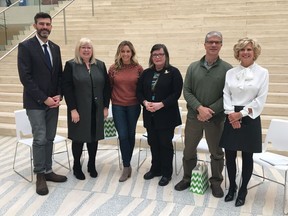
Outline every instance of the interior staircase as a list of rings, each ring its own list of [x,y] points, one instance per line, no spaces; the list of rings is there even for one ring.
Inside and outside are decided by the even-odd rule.
[[[55,17],[52,23],[53,27],[50,39],[61,46],[63,66],[67,60],[73,58],[75,44],[82,37],[90,37],[94,43],[97,58],[103,60],[108,68],[113,63],[114,57],[118,44],[123,40],[130,40],[135,46],[139,62],[145,69],[148,65],[149,52],[154,43],[164,43],[168,48],[172,65],[179,68],[184,78],[188,65],[192,62],[200,59],[205,53],[203,44],[206,33],[212,30],[217,30],[222,32],[224,39],[220,57],[235,66],[239,63],[233,58],[233,46],[239,38],[247,36],[257,39],[262,47],[262,53],[256,62],[269,70],[270,76],[269,94],[262,117],[262,126],[264,135],[272,118],[288,119],[288,61],[288,43],[286,43],[288,32],[288,0],[246,0],[242,1],[228,0],[162,0],[155,1],[149,0],[94,0],[95,13],[92,17],[91,0],[75,0],[66,10],[67,44],[65,44],[63,25],[63,18],[61,14]],[[0,62],[0,135],[15,135],[15,126],[13,110],[22,109],[22,87],[19,81],[17,69],[17,49]],[[66,135],[67,131],[66,124],[66,107],[63,101],[60,113],[58,128],[59,133]],[[183,123],[185,124],[187,108],[183,95],[178,102],[183,109]],[[143,127],[142,117],[138,120],[137,133],[141,134],[145,131]],[[32,27],[25,31],[23,35],[28,35],[33,31]],[[20,42],[16,39],[14,45]],[[60,3],[58,10],[62,7]]]

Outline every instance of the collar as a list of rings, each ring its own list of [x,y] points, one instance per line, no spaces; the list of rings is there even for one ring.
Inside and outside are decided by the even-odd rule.
[[[205,64],[206,60],[205,58],[206,56],[205,54],[200,60],[201,65],[204,67],[206,67],[206,62]],[[212,67],[218,64],[220,60],[221,62],[221,59],[220,58],[219,55],[215,62],[211,65],[208,67]]]
[[[254,63],[248,67],[244,67],[240,65],[239,68],[241,70],[237,71],[236,76],[238,82],[237,86],[239,87],[237,88],[244,89],[245,83],[245,81],[253,80],[254,77],[253,68],[255,65],[255,63]]]
[[[48,41],[45,43],[41,40],[37,34],[36,33],[36,37],[42,48],[43,44],[47,44],[48,48],[49,46],[49,41]]]

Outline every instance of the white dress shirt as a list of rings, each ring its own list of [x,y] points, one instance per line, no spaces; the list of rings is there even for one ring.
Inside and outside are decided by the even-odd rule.
[[[266,100],[268,92],[269,78],[268,70],[262,67],[255,63],[252,64],[252,65],[246,68],[240,65],[231,69],[227,71],[226,76],[225,85],[223,91],[224,109],[226,114],[234,113],[234,106],[244,106],[243,110],[241,110],[243,117],[248,115],[253,119],[257,118],[261,113],[264,107]],[[248,108],[252,108],[252,113],[249,113]]]
[[[51,50],[49,45],[49,41],[47,41],[46,43],[47,45],[47,49],[50,57],[51,63],[52,67],[53,65],[53,60]],[[44,54],[44,49],[43,45],[46,44],[38,37],[37,33],[36,36],[42,48]]]

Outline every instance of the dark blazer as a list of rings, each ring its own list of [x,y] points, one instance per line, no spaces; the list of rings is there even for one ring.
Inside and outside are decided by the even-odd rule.
[[[51,41],[49,41],[49,45],[51,52],[53,60],[53,67],[51,72],[47,64],[46,64],[43,50],[36,36],[19,44],[18,49],[18,69],[20,80],[24,87],[23,98],[24,108],[29,109],[44,109],[48,107],[43,103],[49,96],[52,97],[56,95],[61,95],[61,87],[62,65],[60,47]]]
[[[111,93],[109,79],[106,68],[105,63],[99,60],[96,60],[96,64],[91,64],[90,75],[85,64],[78,64],[74,62],[74,59],[66,62],[63,75],[62,86],[64,96],[67,106],[68,135],[69,138],[80,142],[91,142],[92,137],[91,134],[91,127],[92,113],[92,103],[95,103],[96,109],[96,136],[94,141],[96,141],[104,138],[104,115],[103,111],[105,107],[109,108],[109,105]],[[71,110],[76,109],[80,116],[80,121],[76,124],[71,121]]]
[[[152,92],[151,87],[152,80],[155,72],[155,68],[149,68],[143,71],[143,72],[139,79],[137,86],[137,97],[139,102],[143,105],[143,100],[151,101],[153,93],[155,94],[155,98],[154,102],[163,102],[164,106],[163,108],[153,113],[146,110],[145,106],[143,106],[143,112],[144,128],[151,128],[153,121],[154,125],[153,128],[158,129],[172,128],[181,124],[181,118],[179,110],[178,100],[181,95],[183,84],[183,79],[179,70],[173,66],[169,66],[168,68],[161,71],[155,89],[154,93]]]

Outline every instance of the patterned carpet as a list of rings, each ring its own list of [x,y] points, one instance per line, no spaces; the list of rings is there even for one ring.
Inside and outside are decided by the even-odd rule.
[[[98,151],[97,156],[97,169],[99,176],[95,179],[90,178],[87,172],[87,152],[85,155],[83,169],[87,179],[83,181],[76,180],[71,172],[55,163],[54,166],[54,171],[60,174],[67,175],[68,181],[60,184],[48,182],[49,192],[48,196],[38,196],[35,192],[35,180],[31,184],[19,176],[13,171],[12,166],[16,140],[16,137],[6,137],[0,136],[0,215],[45,215],[72,215],[97,215],[101,216],[120,215],[141,215],[146,216],[151,215],[156,216],[181,215],[186,216],[190,215],[225,216],[276,215],[282,215],[283,197],[283,187],[274,183],[266,182],[259,186],[249,190],[246,200],[246,204],[242,207],[238,208],[234,207],[234,202],[225,203],[223,198],[219,199],[213,197],[210,188],[202,195],[193,194],[188,190],[180,192],[174,190],[174,186],[182,177],[182,170],[178,176],[173,175],[172,180],[166,187],[162,187],[158,186],[159,177],[146,182],[143,178],[144,173],[149,170],[150,162],[150,157],[145,161],[137,173],[136,169],[137,165],[138,149],[136,148],[133,155],[132,168],[133,168],[132,177],[122,184],[118,182],[121,172],[118,165],[117,155],[117,151]],[[19,169],[29,178],[29,161],[28,159],[29,151],[22,146],[20,149],[21,153],[18,159]],[[269,174],[279,180],[283,180],[283,174],[269,170]],[[253,176],[250,182],[252,186],[260,180]],[[64,156],[57,155],[59,161],[65,163],[66,159]],[[179,152],[178,163],[180,166],[182,152]],[[199,157],[203,159],[207,156],[201,154]],[[256,167],[256,172],[260,172],[260,167]],[[222,186],[224,189],[224,181]]]

